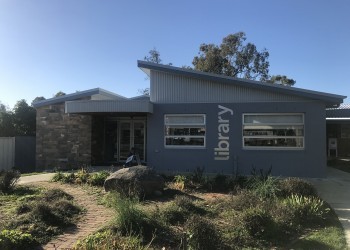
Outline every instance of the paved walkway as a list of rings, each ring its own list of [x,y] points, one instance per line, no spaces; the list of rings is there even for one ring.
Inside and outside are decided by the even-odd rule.
[[[55,173],[43,173],[45,174],[41,174],[26,176],[20,177],[18,184],[26,184],[36,182],[48,181],[53,177]]]
[[[325,201],[329,203],[336,213],[344,229],[348,246],[350,247],[350,174],[333,168],[327,168],[327,179],[309,179],[310,183],[314,184],[319,194]]]
[[[35,178],[30,181],[26,182],[22,179],[22,183],[31,183],[32,185],[41,186],[47,188],[59,188],[70,194],[74,197],[74,201],[87,210],[86,212],[81,220],[78,222],[77,227],[65,230],[64,234],[59,236],[48,243],[41,248],[48,250],[59,250],[63,249],[67,250],[72,248],[76,242],[76,241],[84,238],[90,234],[96,231],[106,224],[114,218],[114,214],[112,210],[105,207],[97,204],[97,196],[87,194],[87,192],[78,186],[74,186],[66,184],[55,183],[51,183],[46,181],[42,182],[34,182]]]

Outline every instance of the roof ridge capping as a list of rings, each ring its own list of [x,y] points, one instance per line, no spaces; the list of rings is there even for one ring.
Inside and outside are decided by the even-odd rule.
[[[109,97],[113,99],[115,99],[119,98],[127,100],[128,98],[125,97],[106,90],[98,87],[91,89],[82,91],[78,91],[74,93],[64,95],[50,98],[32,103],[35,108],[63,102],[68,101],[70,101],[90,96],[98,94],[101,94]]]
[[[238,85],[238,86],[247,87],[269,91],[274,91],[290,95],[295,95],[306,98],[319,100],[323,101],[327,103],[327,107],[332,107],[339,106],[347,96],[340,95],[306,89],[282,85],[263,82],[259,81],[233,77],[217,74],[188,69],[182,68],[139,60],[137,62],[138,67],[142,70],[149,76],[151,70],[164,72],[186,76],[205,80]]]

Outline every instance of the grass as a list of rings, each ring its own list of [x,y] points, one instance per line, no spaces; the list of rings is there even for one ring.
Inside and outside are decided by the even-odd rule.
[[[220,176],[211,180],[200,178],[201,183],[193,183],[190,177],[183,178],[176,177],[173,182],[168,184],[163,196],[149,200],[128,200],[116,198],[115,194],[108,194],[105,201],[111,206],[116,208],[117,218],[107,230],[114,237],[126,237],[130,239],[138,239],[140,244],[138,249],[150,248],[159,250],[163,247],[171,249],[214,249],[240,249],[244,248],[263,249],[270,248],[283,249],[287,248],[300,249],[344,249],[346,243],[343,230],[335,214],[326,203],[319,199],[312,185],[302,180],[293,178],[280,179],[269,176],[260,177],[242,178],[237,182]],[[221,193],[205,193],[213,189],[213,183],[224,183],[215,179],[224,180],[226,189]],[[110,240],[104,239],[100,244],[110,244]],[[227,187],[236,193],[228,193]],[[230,185],[239,185],[240,188],[234,187]],[[186,185],[177,185],[182,182]]]
[[[42,192],[41,188],[30,187],[24,186],[17,186],[11,193],[7,194],[0,195],[0,221],[4,221],[9,218],[15,216],[15,210],[16,208],[22,201],[27,200],[33,199],[38,196]],[[0,227],[1,229],[1,224]]]
[[[145,200],[125,198],[116,193],[104,194],[100,185],[104,176],[96,176],[99,186],[92,186],[89,181],[90,175],[82,171],[65,176],[66,180],[78,183],[91,194],[99,196],[99,202],[107,206],[115,208],[116,218],[105,228],[78,242],[74,249],[163,249],[214,249],[240,249],[244,248],[257,249],[292,249],[346,249],[346,243],[343,230],[333,210],[319,198],[311,185],[302,180],[293,178],[281,179],[269,176],[255,176],[248,178],[238,178],[239,181],[221,176],[208,179],[197,173],[196,177],[200,182],[195,181],[189,177],[184,181],[184,185],[174,185],[182,182],[183,178],[178,177],[168,184],[163,196]],[[44,237],[38,237],[32,232],[36,241],[44,242],[55,234],[60,233],[58,226],[64,226],[74,222],[68,215],[81,211],[72,206],[70,197],[59,190],[45,191],[37,188],[18,186],[9,194],[0,196],[0,220],[11,221],[11,217],[19,217],[33,221],[41,221],[36,228],[39,232],[46,231],[50,232]],[[26,228],[26,222],[21,223],[12,228],[22,230]],[[220,190],[220,193],[209,193],[213,190]],[[29,214],[35,210],[35,217]],[[59,210],[50,210],[57,206]],[[65,216],[63,220],[57,220]],[[62,178],[62,174],[57,177]]]
[[[341,250],[347,249],[345,237],[343,232],[341,228],[333,226],[334,227],[329,227],[318,229],[320,230],[310,232],[309,234],[302,238],[297,240],[294,244],[291,245],[291,249],[318,249],[323,250],[321,249],[328,250],[328,249]]]
[[[2,222],[0,225],[0,232],[2,233],[3,241],[0,241],[0,248],[17,249],[15,244],[21,245],[24,240],[30,240],[35,245],[46,243],[53,237],[61,233],[64,228],[74,225],[82,212],[81,208],[75,205],[72,201],[73,197],[59,189],[52,189],[46,190],[42,188],[27,186],[18,186],[13,189],[11,193],[0,195],[0,219]]]

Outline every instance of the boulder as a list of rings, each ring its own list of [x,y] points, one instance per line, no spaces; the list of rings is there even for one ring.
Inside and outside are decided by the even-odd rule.
[[[113,173],[106,179],[104,183],[104,187],[105,191],[116,191],[122,194],[127,196],[138,195],[139,197],[151,195],[158,193],[162,191],[165,185],[164,179],[153,170],[151,168],[144,166],[133,166],[135,167],[124,168],[117,171]]]

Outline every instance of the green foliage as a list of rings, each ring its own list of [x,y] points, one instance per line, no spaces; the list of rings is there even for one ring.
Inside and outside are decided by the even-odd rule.
[[[83,184],[87,183],[93,186],[103,186],[105,179],[111,174],[107,171],[102,171],[94,173],[90,173],[84,168],[83,168],[81,169],[75,173],[66,173],[58,172],[52,177],[51,181],[55,182],[70,183]]]
[[[188,178],[186,176],[182,175],[177,175],[175,176],[174,177],[174,184],[176,188],[180,190],[184,190],[187,186],[189,182]]]
[[[103,171],[99,172],[90,174],[88,181],[88,183],[94,186],[103,186],[105,181],[108,177],[111,174],[107,171]]]
[[[0,193],[7,193],[11,192],[14,188],[20,177],[20,172],[13,170],[1,170],[0,173]]]
[[[283,197],[287,197],[293,194],[295,195],[306,196],[311,196],[318,197],[317,192],[314,186],[308,182],[304,180],[302,180],[298,178],[285,178],[287,179],[280,180],[279,187],[279,196]]]
[[[19,250],[32,249],[37,243],[34,238],[30,234],[26,233],[22,233],[21,231],[15,230],[2,230],[0,233],[0,249],[5,250]]]
[[[118,231],[120,231],[123,236],[132,235],[139,235],[144,240],[151,240],[158,226],[156,221],[154,220],[138,207],[139,203],[137,199],[126,198],[122,198],[119,193],[112,193],[109,197],[110,203],[117,213],[116,226],[117,224]]]
[[[62,228],[74,224],[76,218],[81,212],[81,208],[73,204],[72,201],[66,199],[72,199],[72,197],[66,193],[60,190],[55,189],[53,190],[49,190],[38,196],[30,200],[22,199],[16,209],[17,216],[8,221],[5,228],[9,229],[18,230],[31,234],[36,241],[40,243],[45,243],[54,235],[61,234]]]
[[[259,52],[254,44],[245,42],[246,36],[244,32],[240,32],[231,34],[223,38],[222,42],[219,46],[214,44],[201,44],[199,50],[199,55],[193,58],[193,62],[194,68],[197,70],[219,74],[223,74],[229,76],[250,79],[256,79],[258,78],[263,81],[268,79],[269,65],[268,58],[269,54],[265,49]]]
[[[295,214],[301,223],[312,222],[320,222],[324,220],[326,215],[330,212],[330,210],[322,200],[318,198],[305,196],[297,195],[292,194],[292,195],[284,200],[283,203],[287,206],[291,207],[294,211]]]
[[[237,211],[243,211],[250,208],[259,206],[262,202],[262,201],[258,195],[250,191],[244,190],[242,191],[232,198],[231,202],[226,205]]]
[[[310,233],[306,236],[294,242],[290,248],[291,249],[330,249],[339,250],[348,249],[347,246],[346,241],[343,230],[338,227],[326,227]]]
[[[204,167],[200,168],[201,167],[197,167],[193,172],[190,178],[192,182],[200,184],[203,183],[204,179],[203,173],[204,175],[204,169],[205,171]]]
[[[12,111],[4,110],[0,110],[0,137],[3,136],[7,137],[27,135],[35,135],[36,129],[36,110],[32,107],[28,105],[24,99],[17,101]]]
[[[291,79],[290,80],[287,76],[283,75],[274,75],[266,82],[270,83],[274,83],[288,86],[293,86],[296,82],[295,80]]]
[[[73,248],[75,250],[112,250],[116,249],[131,250],[137,250],[148,249],[142,246],[142,242],[140,238],[136,236],[131,236],[125,237],[118,234],[114,233],[109,230],[104,230],[106,231],[98,232],[88,236],[84,239],[77,242]]]
[[[75,180],[75,183],[82,184],[87,183],[90,177],[90,174],[86,168],[81,168],[80,170],[76,172],[74,176]]]
[[[275,222],[278,228],[279,232],[276,236],[275,238],[281,240],[281,239],[285,239],[298,232],[302,231],[302,227],[293,207],[287,205],[279,200],[275,200],[278,201],[272,206],[271,207],[269,211]]]
[[[56,172],[51,179],[52,182],[59,182],[64,178],[65,174],[59,171],[60,172]]]
[[[250,236],[256,237],[260,239],[268,239],[274,236],[275,230],[276,228],[273,220],[271,216],[265,209],[257,208],[250,208],[242,212],[241,217],[240,219],[244,229],[247,231]]]
[[[185,196],[175,196],[174,201],[173,201],[161,211],[160,216],[162,220],[169,224],[174,225],[183,223],[193,214],[194,214],[198,213],[203,214],[204,212],[193,204],[193,201],[189,198]]]
[[[72,200],[73,198],[73,196],[65,192],[61,189],[56,188],[54,189],[50,189],[43,193],[42,198],[43,200],[47,202],[51,202],[56,200],[63,199]]]
[[[276,197],[278,195],[279,191],[279,182],[277,178],[270,176],[265,177],[267,178],[254,177],[253,175],[248,181],[248,186],[250,190],[258,196],[263,199]]]
[[[160,64],[162,60],[161,60],[160,56],[160,52],[155,48],[153,48],[153,49],[149,51],[149,56],[145,56],[144,59],[146,61],[158,64]]]
[[[221,241],[220,233],[218,231],[215,227],[209,220],[199,216],[195,215],[188,219],[185,225],[186,235],[187,238],[186,241],[188,249],[198,249],[205,250],[220,249]]]

